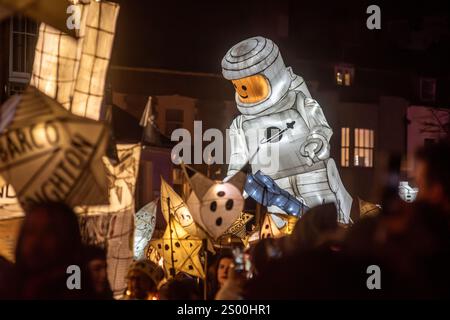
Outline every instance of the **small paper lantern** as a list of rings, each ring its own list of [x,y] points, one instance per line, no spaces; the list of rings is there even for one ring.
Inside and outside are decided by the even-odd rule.
[[[246,227],[247,223],[254,217],[253,215],[248,213],[242,212],[240,216],[230,227],[224,234],[225,235],[233,235],[241,239],[243,239],[247,236]]]
[[[76,212],[82,215],[84,219],[93,219],[99,222],[99,226],[91,226],[102,231],[99,235],[102,242],[103,240],[108,253],[107,257],[108,275],[109,281],[115,297],[119,297],[126,288],[126,281],[125,277],[129,266],[133,259],[133,250],[135,211],[134,202],[135,188],[139,165],[140,154],[141,148],[139,144],[117,144],[118,163],[114,165],[108,158],[103,157],[104,164],[107,170],[109,198],[109,205],[91,206],[84,206],[75,208]],[[96,235],[97,233],[92,228],[84,231],[88,233]],[[88,240],[95,243],[96,239],[91,236]]]
[[[137,260],[143,259],[145,256],[145,249],[153,234],[155,228],[156,222],[156,216],[158,200],[154,200],[143,207],[135,214],[135,221],[134,244],[134,259]]]
[[[260,235],[260,239],[271,238],[278,238],[282,236],[283,236],[283,234],[274,221],[271,214],[266,214],[262,226],[261,224]]]
[[[191,238],[184,228],[174,219],[170,219],[170,223],[168,225],[162,238],[150,241],[150,245],[155,248],[161,257],[163,257],[164,268],[169,276],[173,276],[172,269],[176,275],[177,272],[183,272],[199,278],[204,278],[205,274],[199,255],[202,245],[202,240],[195,239]]]
[[[206,238],[205,232],[195,223],[189,210],[187,206],[182,199],[165,180],[161,176],[161,207],[163,215],[167,223],[169,222],[169,214],[172,214],[175,220],[191,235],[197,238],[201,239]]]

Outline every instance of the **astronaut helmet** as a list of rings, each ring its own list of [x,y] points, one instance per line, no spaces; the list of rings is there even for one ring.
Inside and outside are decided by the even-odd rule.
[[[222,71],[224,78],[232,81],[236,91],[235,98],[239,111],[245,115],[257,115],[266,110],[282,99],[289,89],[292,80],[291,75],[284,63],[278,48],[276,44],[269,39],[263,37],[257,36],[242,41],[232,47],[226,54],[222,60]]]

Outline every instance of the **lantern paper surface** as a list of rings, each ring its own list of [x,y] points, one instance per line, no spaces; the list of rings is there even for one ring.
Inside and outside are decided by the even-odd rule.
[[[134,200],[135,188],[138,171],[141,148],[139,144],[119,144],[117,147],[119,162],[114,166],[107,157],[102,158],[107,169],[109,196],[110,205],[98,206],[85,206],[75,208],[76,212],[83,215],[83,219],[95,221],[98,223],[91,223],[91,228],[86,230],[90,236],[83,235],[90,243],[94,242],[104,241],[104,245],[107,249],[108,278],[115,297],[122,295],[126,287],[126,281],[125,277],[129,266],[133,259],[134,217],[135,210],[134,205]]]
[[[33,68],[30,84],[57,101],[65,108],[70,110],[72,97],[78,72],[82,46],[78,45],[81,40],[77,40],[66,33],[58,30],[45,23],[41,23],[39,29],[39,36],[36,44]]]
[[[149,244],[147,248],[148,248],[146,254],[147,259],[156,264],[159,264],[162,258],[158,251],[150,244]]]
[[[246,226],[249,221],[254,217],[253,215],[248,213],[242,212],[240,216],[230,227],[224,234],[225,235],[230,234],[235,236],[241,239],[244,239],[247,235]]]
[[[13,218],[9,219],[0,220],[0,255],[13,262],[15,258],[15,250],[18,234],[24,218]]]
[[[0,189],[0,220],[4,219],[8,219],[20,217],[23,217],[24,213],[17,199],[15,192],[13,188],[10,184],[4,184]]]
[[[199,254],[202,247],[202,240],[192,238],[182,226],[174,219],[169,219],[171,220],[166,229],[162,238],[150,241],[151,246],[156,249],[160,256],[163,257],[164,267],[168,275],[172,274],[169,269],[174,268],[176,273],[183,272],[199,278],[204,278],[205,274],[200,259]]]
[[[206,234],[198,227],[194,221],[190,212],[187,206],[182,199],[165,180],[161,176],[161,207],[163,215],[168,224],[169,218],[169,213],[173,214],[174,217],[187,232],[191,235],[201,239],[206,237]]]
[[[107,126],[103,123],[73,115],[63,108],[57,102],[30,86],[23,95],[14,97],[6,102],[1,109],[0,136],[0,174],[6,182],[12,185],[21,204],[45,201],[62,201],[70,206],[102,204],[108,203],[106,171],[101,159],[105,152],[108,135]]]
[[[360,214],[360,218],[374,216],[378,215],[381,211],[381,206],[367,201],[361,200],[363,199],[358,198]]]
[[[281,231],[284,235],[291,235],[297,222],[299,218],[294,216],[289,216],[281,214],[274,214],[284,220],[285,224]]]
[[[260,239],[271,238],[278,238],[284,235],[278,227],[273,219],[271,214],[266,214],[264,221],[261,227],[260,234]]]
[[[96,120],[100,119],[100,110],[104,92],[104,86],[106,74],[109,63],[119,8],[117,4],[105,1],[92,1],[86,7],[85,13],[81,18],[80,29],[82,34],[79,39],[74,39],[64,32],[58,30],[44,23],[41,24],[36,48],[32,75],[30,83],[50,97],[55,99],[74,114]]]
[[[155,228],[156,222],[156,216],[157,210],[158,200],[154,200],[143,207],[135,214],[134,248],[134,259],[139,260],[145,258],[145,249],[148,243],[151,239]]]
[[[71,106],[70,111],[75,114],[93,119],[99,119],[104,92],[106,74],[108,69],[115,32],[117,19],[120,6],[116,3],[104,1],[91,1],[86,22],[86,31],[81,54],[80,64]]]
[[[240,216],[244,205],[244,200],[242,195],[243,185],[245,178],[241,179],[237,177],[229,182],[224,182],[218,183],[197,172],[190,178],[190,183],[193,189],[187,201],[188,207],[195,222],[203,228],[212,238],[216,239],[225,233]],[[245,172],[239,171],[235,176],[245,176]],[[232,181],[241,181],[241,184],[233,184]]]

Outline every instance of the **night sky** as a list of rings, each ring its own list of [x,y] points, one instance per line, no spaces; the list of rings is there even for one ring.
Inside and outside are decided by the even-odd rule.
[[[450,37],[448,29],[449,23],[450,1],[325,1],[321,0],[307,1],[271,1],[265,0],[235,1],[156,1],[120,0],[121,6],[112,63],[118,65],[159,68],[188,71],[220,73],[220,61],[228,49],[237,42],[251,36],[260,35],[271,38],[277,42],[285,57],[318,61],[346,61],[365,67],[424,70],[434,74],[442,73],[449,74]],[[381,8],[382,30],[371,31],[366,28],[366,9],[369,4],[378,4]],[[425,47],[414,48],[413,43],[418,36],[427,39]],[[437,22],[430,21],[428,17],[438,17]],[[392,21],[397,22],[393,29]]]

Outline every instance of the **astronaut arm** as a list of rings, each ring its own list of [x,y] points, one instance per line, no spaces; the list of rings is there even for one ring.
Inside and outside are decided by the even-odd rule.
[[[229,165],[226,179],[223,181],[227,180],[236,173],[247,163],[248,159],[248,150],[244,132],[241,126],[242,119],[240,115],[235,119],[234,119],[228,131],[230,151]]]
[[[330,153],[330,148],[329,141],[332,135],[332,130],[328,124],[326,119],[320,106],[316,100],[309,98],[304,98],[303,103],[299,104],[300,111],[310,131],[305,143],[302,144],[301,149],[301,153],[305,156],[310,157],[312,161],[323,160],[328,158]]]

